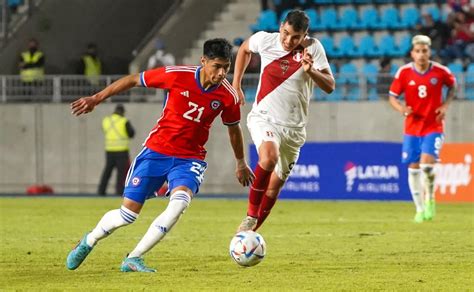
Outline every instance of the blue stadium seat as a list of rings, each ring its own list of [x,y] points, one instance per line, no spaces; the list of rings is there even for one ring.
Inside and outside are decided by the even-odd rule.
[[[458,82],[460,81],[464,72],[463,68],[463,64],[455,61],[448,64],[447,66],[451,72],[455,75]]]
[[[474,100],[474,63],[470,63],[472,64],[469,64],[466,71],[465,80],[466,84],[465,89],[465,98],[470,100]]]
[[[344,63],[340,68],[338,76],[339,80],[338,83],[343,84],[358,84],[358,68],[352,63]]]
[[[405,27],[410,28],[415,26],[420,20],[420,14],[419,10],[415,7],[408,7],[404,9],[403,9],[401,13],[401,24]]]
[[[470,63],[472,64],[469,64],[466,70],[466,83],[474,85],[474,63]]]
[[[333,8],[327,8],[322,10],[320,17],[321,20],[320,23],[323,29],[332,29],[336,28],[338,24],[337,19],[337,13],[335,9]]]
[[[372,35],[366,35],[361,38],[357,49],[360,56],[365,57],[375,57],[380,55],[379,51],[375,43],[375,41]]]
[[[358,17],[358,13],[356,9],[353,7],[349,7],[343,10],[339,21],[340,25],[343,29],[347,29],[354,30],[364,28],[359,21]]]
[[[341,39],[337,47],[341,56],[348,57],[358,57],[359,55],[358,51],[356,49],[353,38],[348,35],[344,35]]]
[[[393,36],[389,34],[388,34],[381,36],[378,46],[381,55],[393,57],[398,55],[398,51],[396,45],[395,46],[395,41]]]
[[[314,0],[312,1],[316,4],[333,4],[333,0]]]
[[[279,26],[277,19],[277,16],[275,11],[271,10],[263,10],[265,11],[261,11],[256,23],[250,26],[250,29],[254,32],[262,30],[271,31],[277,31]]]
[[[399,68],[400,67],[395,64],[391,64],[390,74],[393,76],[395,75]]]
[[[319,94],[321,94],[322,98],[327,101],[335,102],[340,101],[343,99],[343,93],[341,85],[340,87],[336,86],[335,90],[330,94],[329,95],[324,92],[321,90],[319,90]]]
[[[386,7],[381,13],[381,25],[388,29],[398,29],[405,28],[405,26],[404,25],[400,23],[399,18],[398,10],[396,8],[392,7]]]
[[[308,16],[310,20],[310,24],[309,28],[311,32],[312,31],[318,30],[319,26],[318,28],[319,21],[318,14],[316,10],[312,8],[308,8],[310,9],[306,9],[305,11]]]
[[[333,75],[337,74],[337,68],[335,64],[331,62],[330,64],[330,68]]]
[[[370,88],[368,92],[368,100],[375,101],[375,100],[379,100],[380,98],[375,87],[371,88]]]
[[[361,73],[366,77],[369,84],[376,84],[377,82],[378,67],[375,64],[371,63],[366,63],[362,66]]]
[[[255,87],[248,87],[244,89],[245,99],[248,102],[253,102],[255,99],[257,91],[257,88]]]
[[[360,16],[361,24],[361,28],[368,29],[382,29],[386,27],[384,25],[380,23],[377,9],[373,7],[369,7],[367,8],[361,12],[361,18]]]
[[[348,85],[346,86],[346,90],[345,99],[351,101],[356,101],[361,100],[361,92],[359,86],[358,86],[354,84],[352,85]]]
[[[398,55],[401,56],[405,56],[410,51],[411,47],[411,42],[412,36],[408,33],[401,37],[397,47],[398,47]]]
[[[430,14],[435,22],[441,20],[441,13],[438,7],[434,6],[430,6],[432,7],[427,8],[426,13]]]
[[[334,45],[334,41],[332,37],[328,36],[323,36],[320,40],[321,43],[326,52],[326,54],[330,57],[336,58],[342,56],[342,54]]]

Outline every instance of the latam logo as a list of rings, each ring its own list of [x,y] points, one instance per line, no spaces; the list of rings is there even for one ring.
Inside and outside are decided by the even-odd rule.
[[[344,170],[346,178],[346,192],[353,192],[354,183],[359,179],[359,183],[357,189],[358,192],[370,192],[377,193],[381,192],[386,193],[398,193],[399,189],[398,182],[386,182],[391,181],[398,180],[400,176],[398,165],[371,165],[361,166],[350,161],[345,164]]]
[[[466,154],[464,158],[464,163],[455,163],[437,164],[434,169],[435,175],[435,187],[439,190],[442,195],[445,195],[449,189],[449,194],[454,195],[458,187],[464,187],[469,185],[472,178],[470,174],[471,171],[472,157],[470,154]]]
[[[292,168],[290,176],[293,178],[319,178],[320,176],[319,166],[315,164],[305,165],[300,165],[296,164]]]

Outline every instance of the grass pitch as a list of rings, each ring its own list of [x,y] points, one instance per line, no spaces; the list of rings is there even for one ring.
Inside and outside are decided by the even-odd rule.
[[[280,201],[260,231],[267,243],[267,256],[261,264],[250,268],[243,268],[236,265],[228,255],[228,244],[246,209],[245,200],[210,200],[197,198],[169,235],[145,257],[147,264],[158,269],[155,274],[121,273],[119,267],[122,259],[137,243],[155,217],[165,208],[167,201],[159,199],[148,201],[138,220],[134,224],[120,229],[97,245],[81,267],[74,271],[68,271],[64,264],[68,253],[85,232],[93,228],[104,213],[119,206],[121,199],[79,198],[0,198],[0,289],[49,290],[110,290],[204,291],[263,290],[267,291],[338,290],[398,290],[402,291],[429,290],[466,291],[474,288],[474,204],[438,204],[438,214],[434,221],[421,224],[412,223],[414,208],[409,202],[340,202]]]

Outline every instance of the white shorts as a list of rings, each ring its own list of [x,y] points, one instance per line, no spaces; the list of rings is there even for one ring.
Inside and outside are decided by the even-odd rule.
[[[279,125],[270,122],[264,119],[260,116],[251,112],[247,118],[247,124],[250,134],[258,152],[260,145],[265,141],[270,141],[276,143],[279,150],[279,156],[277,164],[274,171],[281,180],[286,181],[289,175],[291,170],[297,161],[300,153],[300,149],[306,141],[306,130],[304,127],[300,128],[292,128]]]

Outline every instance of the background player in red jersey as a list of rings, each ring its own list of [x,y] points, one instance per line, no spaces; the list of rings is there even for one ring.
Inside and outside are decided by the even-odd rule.
[[[439,157],[439,153],[444,139],[443,133],[444,119],[449,103],[455,98],[456,90],[456,81],[455,77],[448,68],[436,62],[430,60],[431,52],[431,39],[424,35],[416,35],[412,40],[412,48],[411,52],[412,62],[401,67],[396,74],[390,88],[389,102],[394,109],[401,113],[405,120],[405,125],[402,157],[402,161],[408,164],[408,178],[410,190],[416,207],[416,214],[414,220],[419,223],[433,218],[435,214],[434,181],[435,177],[433,168]],[[443,103],[442,89],[445,84],[448,88],[447,95]],[[405,93],[405,104],[401,103],[398,98]],[[423,199],[423,190],[425,195]]]
[[[280,27],[279,33],[257,32],[242,44],[236,56],[233,84],[243,102],[245,98],[241,86],[242,76],[249,63],[252,53],[258,53],[261,58],[261,71],[257,94],[252,109],[247,118],[247,125],[258,152],[259,160],[254,172],[256,177],[250,189],[247,215],[238,228],[239,231],[252,229],[257,230],[268,216],[275,203],[280,192],[299,156],[300,149],[305,142],[308,109],[314,86],[318,87],[327,93],[331,93],[335,88],[335,81],[326,57],[324,49],[319,40],[308,36],[309,19],[305,12],[298,10],[292,10],[287,15]]]
[[[85,235],[80,242],[67,256],[67,268],[73,270],[79,266],[97,243],[118,228],[131,224],[135,221],[146,199],[154,196],[155,191],[166,181],[171,192],[168,206],[154,221],[134,250],[129,253],[122,263],[121,272],[156,272],[144,264],[142,256],[161,240],[171,229],[188,207],[194,194],[198,193],[207,165],[204,161],[206,153],[204,146],[208,139],[210,126],[219,114],[224,124],[228,126],[229,139],[236,159],[236,177],[243,186],[248,186],[254,177],[244,158],[243,137],[240,125],[240,106],[237,93],[225,78],[231,63],[231,46],[224,38],[205,41],[201,66],[168,66],[146,71],[140,74],[129,75],[115,82],[97,94],[79,99],[72,103],[72,113],[77,116],[90,112],[100,103],[111,96],[136,86],[156,87],[168,90],[168,96],[161,117],[146,139],[143,149],[133,162],[127,177],[121,209],[112,210],[105,214],[94,229]]]

